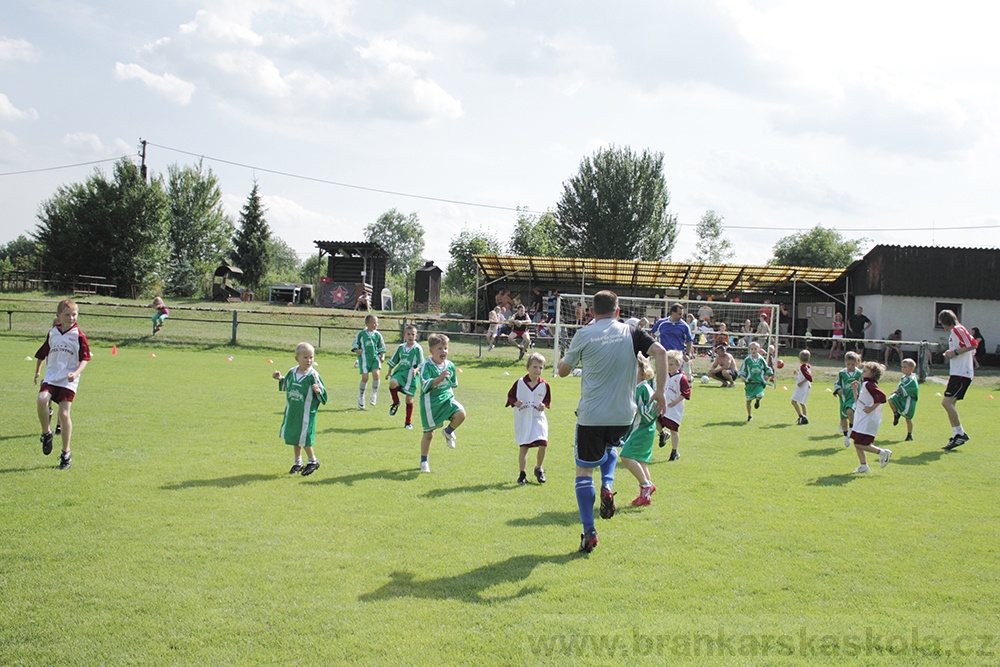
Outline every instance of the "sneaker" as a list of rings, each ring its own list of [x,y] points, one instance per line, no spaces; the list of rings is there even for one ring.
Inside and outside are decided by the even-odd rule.
[[[298,463],[297,463],[293,465],[289,471],[288,475],[296,474],[300,473],[303,469],[303,465]]]
[[[374,393],[371,397],[370,402],[371,406],[376,406],[377,401],[377,397]]]
[[[892,425],[897,426],[900,420],[900,414],[898,413],[894,413]]]
[[[358,403],[358,409],[362,411],[365,410],[365,405],[363,401],[363,399],[360,399]]]
[[[405,424],[405,429],[408,430],[412,430],[413,428],[412,422],[408,424]]]
[[[72,457],[71,452],[62,452],[60,455],[59,470],[65,470],[71,467],[72,461]]]
[[[965,443],[969,440],[969,436],[964,433],[955,435],[950,439],[948,444],[942,448],[945,450],[950,451],[959,446]]]
[[[607,487],[603,485],[600,494],[601,498],[600,515],[602,519],[609,519],[613,517],[617,509],[614,500],[615,493]]]
[[[666,446],[667,440],[667,431],[664,430],[659,433],[659,447],[662,448]]]
[[[631,502],[631,505],[636,506],[645,506],[651,504],[651,500],[648,495],[644,494],[643,490],[640,490],[640,494]]]
[[[676,461],[680,458],[679,454],[677,450],[672,450],[669,458],[668,461]]]
[[[884,448],[882,448],[879,455],[880,467],[884,468],[889,461],[892,454],[891,450]]]
[[[51,453],[53,446],[53,434],[50,430],[50,432],[42,434],[40,437],[42,448],[43,455],[48,455]]]
[[[457,443],[457,439],[453,430],[450,434],[445,430],[444,435],[448,447],[453,449],[456,448]]]
[[[846,448],[851,446],[851,442],[849,434],[845,434],[844,437],[844,447]]]
[[[61,434],[61,425],[57,422],[55,426],[54,432],[57,436]]]
[[[543,469],[539,467],[535,467],[534,474],[538,483],[543,485],[546,481],[545,473]]]
[[[864,465],[861,465],[853,471],[853,473],[858,474],[866,473],[870,472],[870,467],[866,464],[862,464]]]
[[[912,433],[908,433],[904,440],[905,441],[909,442],[913,441],[913,438]]]
[[[801,418],[800,423],[802,425],[806,425],[810,423],[808,419],[804,414]]]
[[[525,352],[525,351],[524,347],[521,347],[520,350],[519,354],[518,361],[521,361],[523,359]]]
[[[757,398],[756,400],[755,398],[754,409],[759,409],[760,403],[761,398]]]
[[[309,461],[303,468],[300,473],[302,476],[306,476],[310,475],[314,472],[319,469],[320,465],[320,461]]]
[[[522,485],[526,484],[527,482],[527,478],[526,473],[525,471],[521,471],[517,480],[517,484]]]
[[[586,533],[581,535],[581,543],[579,548],[579,552],[586,553],[591,553],[598,543],[598,537],[596,529],[592,529]]]
[[[420,464],[420,472],[423,473],[429,473],[431,472],[430,468],[429,463],[428,461],[422,461]]]
[[[747,420],[747,422],[751,422],[753,418],[752,415],[748,415]]]
[[[657,489],[656,485],[652,483],[651,484],[649,492],[650,497]]]
[[[398,403],[394,403],[390,406],[389,413],[390,416],[394,416],[397,412],[400,404]]]

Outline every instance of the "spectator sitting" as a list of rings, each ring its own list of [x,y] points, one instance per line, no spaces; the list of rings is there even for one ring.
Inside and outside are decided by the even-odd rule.
[[[902,341],[902,333],[900,329],[897,329],[887,337],[887,341],[885,345],[884,360],[884,364],[887,368],[893,354],[901,361],[901,345],[892,343],[891,341]]]

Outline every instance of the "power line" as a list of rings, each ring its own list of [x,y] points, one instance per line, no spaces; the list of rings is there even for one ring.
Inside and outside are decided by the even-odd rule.
[[[72,168],[99,164],[107,162],[113,162],[128,156],[123,155],[116,157],[108,158],[86,162],[34,169],[28,170],[0,173],[0,177],[46,172]]]

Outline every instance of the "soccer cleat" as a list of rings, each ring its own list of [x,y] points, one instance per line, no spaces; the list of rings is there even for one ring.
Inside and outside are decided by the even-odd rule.
[[[429,473],[431,472],[430,468],[429,463],[428,461],[422,461],[420,464],[420,472],[423,473]]]
[[[56,425],[55,426],[54,432],[57,436],[61,434],[61,424],[57,421]]]
[[[908,442],[913,441],[913,438],[912,433],[908,433],[904,440]]]
[[[757,398],[756,400],[755,398],[754,409],[758,409],[760,405],[760,398]]]
[[[808,418],[804,415],[802,415],[799,422],[800,425],[807,425],[809,422]]]
[[[358,409],[362,411],[365,410],[365,406],[364,402],[362,397],[362,399],[359,399],[358,405]]]
[[[581,535],[581,543],[579,548],[579,552],[586,553],[591,553],[598,543],[598,537],[596,529],[592,529],[586,533]]]
[[[534,470],[534,474],[538,483],[543,485],[546,481],[544,469],[540,467],[536,467]]]
[[[522,470],[519,475],[519,476],[517,480],[517,484],[522,485],[526,484],[527,483],[527,479],[526,472]]]
[[[659,436],[659,442],[658,444],[660,448],[666,447],[667,439],[667,434],[666,430],[661,430]]]
[[[672,450],[669,458],[668,461],[675,461],[679,460],[680,457],[678,452],[676,449]]]
[[[406,424],[404,429],[411,430],[413,429],[413,425],[411,424]]]
[[[448,447],[454,449],[457,445],[457,439],[453,430],[450,434],[445,430],[444,435]]]
[[[398,403],[394,403],[390,406],[389,413],[390,416],[394,416],[397,412],[400,404]]]
[[[753,418],[752,415],[748,415],[747,420],[747,422],[751,422]]]
[[[892,425],[894,426],[898,425],[898,424],[900,420],[900,415],[897,411],[897,413],[894,413]]]
[[[71,452],[62,452],[60,455],[59,470],[65,470],[71,467],[72,461],[72,457]]]
[[[614,499],[616,493],[612,492],[610,488],[602,485],[601,495],[600,515],[602,519],[609,519],[613,517],[617,509]]]
[[[852,472],[855,474],[861,474],[870,472],[870,467],[866,464],[862,464]]]
[[[942,448],[945,450],[950,451],[959,446],[966,443],[969,439],[969,435],[962,433],[952,437],[947,445]]]
[[[524,358],[525,351],[524,347],[520,347],[519,358],[518,356],[518,361],[520,361]]]
[[[851,442],[849,434],[845,433],[844,436],[844,448],[849,447],[851,446]]]
[[[884,468],[889,461],[892,454],[891,450],[884,448],[882,448],[879,455],[880,467]]]
[[[370,401],[371,406],[376,406],[377,400],[377,396],[374,394],[372,394]]]
[[[320,461],[309,461],[303,468],[300,473],[302,476],[306,476],[310,475],[314,472],[319,469],[320,465]]]
[[[42,449],[43,455],[48,455],[51,453],[53,445],[53,434],[50,430],[48,433],[45,433],[40,436],[40,440],[42,445]]]
[[[303,469],[303,465],[299,463],[295,463],[289,471],[288,475],[296,474],[300,473]]]
[[[651,500],[649,496],[641,489],[639,495],[631,503],[631,505],[636,506],[645,506],[651,504]]]

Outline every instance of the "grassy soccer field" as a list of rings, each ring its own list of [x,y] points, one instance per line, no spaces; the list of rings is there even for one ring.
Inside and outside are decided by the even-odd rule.
[[[580,530],[573,486],[572,431],[579,378],[554,379],[546,485],[518,486],[511,413],[503,407],[507,389],[523,370],[512,348],[499,348],[480,362],[471,346],[454,346],[452,357],[462,370],[456,395],[469,412],[452,451],[437,434],[431,453],[432,474],[417,473],[420,430],[403,430],[403,413],[388,417],[389,392],[384,380],[377,409],[356,410],[358,376],[350,355],[325,344],[316,360],[331,397],[319,414],[317,451],[323,466],[312,477],[287,476],[292,451],[277,438],[284,402],[270,373],[294,365],[292,349],[170,345],[171,321],[156,341],[133,340],[111,355],[112,337],[92,340],[94,354],[74,405],[73,467],[60,472],[57,455],[42,457],[34,405],[33,356],[43,335],[0,333],[0,388],[4,401],[0,439],[0,665],[476,664],[993,665],[1000,661],[1000,606],[996,426],[999,413],[996,378],[978,382],[959,406],[972,441],[950,454],[940,451],[950,434],[936,383],[922,385],[912,444],[887,412],[877,443],[893,449],[892,463],[865,476],[850,475],[858,461],[839,436],[831,367],[817,367],[808,426],[794,426],[790,362],[748,425],[741,390],[696,384],[681,428],[681,461],[667,464],[665,449],[654,452],[653,476],[658,488],[651,507],[629,508],[637,482],[621,467],[616,482],[621,512],[610,521],[597,520],[601,543],[591,555],[577,554]],[[890,391],[899,373],[881,383]]]

